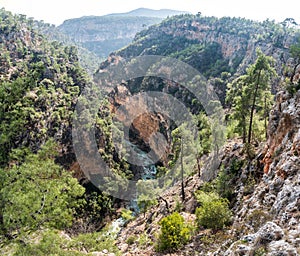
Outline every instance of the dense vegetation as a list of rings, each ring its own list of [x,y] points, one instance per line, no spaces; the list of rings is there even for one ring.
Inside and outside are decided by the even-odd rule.
[[[115,236],[108,227],[103,228],[116,214],[116,208],[129,204],[101,192],[84,178],[73,152],[71,134],[73,113],[80,93],[88,86],[96,91],[96,87],[80,64],[77,49],[52,40],[61,36],[52,26],[28,19],[23,15],[13,15],[1,8],[0,13],[0,232],[0,253],[14,255],[80,255],[106,249],[118,255],[119,251],[115,244]],[[254,156],[256,146],[264,140],[272,98],[271,92],[277,91],[273,82],[282,74],[281,86],[285,86],[292,95],[299,90],[298,72],[300,55],[300,43],[295,40],[298,30],[287,21],[281,25],[269,20],[259,23],[244,19],[203,17],[199,14],[172,17],[137,34],[132,44],[114,53],[124,58],[149,54],[164,55],[182,60],[197,69],[217,91],[223,105],[227,110],[228,137],[243,140],[245,154],[244,158],[233,157],[225,167],[221,165],[214,179],[196,188],[193,194],[195,200],[195,222],[187,222],[181,213],[185,208],[185,178],[183,172],[189,176],[197,174],[197,179],[201,177],[203,159],[219,145],[218,138],[213,136],[213,128],[200,103],[180,85],[151,77],[140,78],[124,83],[132,95],[141,91],[157,90],[170,93],[186,105],[193,115],[193,123],[197,130],[197,136],[189,131],[190,124],[159,126],[160,132],[168,138],[169,150],[165,161],[156,165],[158,178],[171,173],[172,177],[166,180],[169,186],[180,183],[181,199],[172,210],[158,188],[155,196],[153,183],[149,182],[145,187],[138,182],[137,208],[146,215],[147,211],[163,201],[167,209],[158,224],[160,230],[155,238],[148,238],[146,233],[138,239],[140,245],[154,244],[155,249],[160,252],[172,252],[180,249],[191,240],[198,231],[211,229],[211,236],[205,236],[200,239],[215,237],[218,232],[224,234],[231,223],[233,206],[236,199],[233,187],[238,177],[241,168],[245,167]],[[114,107],[109,100],[103,100],[95,122],[95,134],[98,144],[98,151],[112,171],[125,178],[134,178],[137,170],[116,152],[113,137],[113,130],[119,132],[110,111]],[[104,18],[97,29],[112,26],[112,20],[126,35],[128,22],[132,22],[139,28],[158,20],[133,17],[124,19],[120,25],[120,16]],[[73,26],[84,20],[89,29],[79,28],[74,38],[80,33],[88,38],[93,36],[96,28],[91,26],[99,21],[97,17],[87,17],[79,20],[65,22],[64,27]],[[126,224],[136,219],[131,210],[123,209],[119,214]],[[252,174],[245,178],[245,186],[250,194],[258,177]],[[84,43],[88,48],[97,50],[103,46],[93,39]],[[117,187],[107,183],[107,191],[113,191]],[[120,36],[119,32],[110,32],[106,37],[115,36]],[[110,59],[101,65],[101,69],[111,64]],[[113,46],[112,38],[102,41]],[[135,244],[132,236],[128,243]],[[272,55],[277,58],[275,64]],[[50,39],[45,37],[48,32]]]
[[[0,238],[1,248],[6,244],[12,243],[18,245],[20,241],[26,245],[28,237],[44,229],[67,229],[73,234],[92,232],[98,230],[107,214],[114,212],[114,202],[110,196],[100,193],[97,189],[87,182],[79,169],[71,167],[77,162],[72,148],[71,127],[74,109],[79,95],[86,86],[92,86],[92,82],[85,70],[80,66],[76,48],[64,45],[56,41],[48,41],[43,35],[39,33],[34,22],[22,15],[14,15],[1,8],[0,15],[0,60],[1,64],[0,75],[0,169],[1,182],[0,193]],[[104,103],[99,112],[99,117],[97,121],[97,133],[106,141],[99,146],[113,168],[118,172],[121,168],[120,161],[113,161],[112,144],[107,143],[111,140],[110,116]],[[30,254],[30,247],[17,249],[16,256],[20,253]],[[122,165],[122,171],[128,169]],[[84,186],[78,183],[85,182]],[[33,250],[42,250],[40,247]]]
[[[108,56],[111,52],[121,48],[129,44],[136,33],[144,29],[150,25],[155,24],[160,22],[162,18],[131,16],[102,16],[98,17],[94,16],[89,16],[65,21],[62,25],[59,26],[59,30],[63,33],[67,35],[75,41],[79,43],[84,47],[95,54],[102,59]]]

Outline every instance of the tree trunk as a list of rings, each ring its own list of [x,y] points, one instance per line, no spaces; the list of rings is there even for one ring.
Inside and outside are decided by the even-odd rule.
[[[184,176],[183,173],[184,172],[183,165],[183,138],[181,138],[181,160],[180,158],[181,164],[181,187],[182,203],[185,199],[184,183],[183,176]]]
[[[264,122],[265,134],[266,140],[267,138],[267,101],[266,96],[265,94],[264,101]]]
[[[261,69],[258,74],[258,78],[256,83],[255,90],[253,97],[253,100],[251,108],[250,117],[249,125],[248,136],[248,142],[250,145],[251,141],[252,127],[253,119],[255,108],[256,99],[259,86],[261,73]]]

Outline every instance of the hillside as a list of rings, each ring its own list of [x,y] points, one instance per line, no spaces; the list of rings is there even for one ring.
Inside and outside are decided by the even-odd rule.
[[[49,253],[48,249],[43,253],[32,252],[29,246],[31,235],[43,236],[44,230],[46,240],[55,236],[59,230],[66,230],[75,235],[98,231],[103,226],[105,218],[109,219],[109,214],[114,213],[114,205],[119,203],[109,196],[101,194],[85,177],[76,163],[72,140],[72,123],[74,116],[74,110],[79,96],[86,87],[93,88],[93,84],[88,74],[80,65],[76,48],[54,41],[49,40],[36,29],[33,20],[27,19],[22,15],[14,15],[1,8],[0,13],[0,61],[1,65],[0,74],[0,181],[0,255],[44,255]],[[99,143],[99,148],[111,158],[112,168],[125,173],[127,169],[117,157],[113,163],[112,155],[113,149],[106,141],[110,140],[109,122],[111,118],[107,111],[108,107],[104,102],[99,109],[99,117],[96,130],[103,141]],[[72,244],[73,249],[79,245]]]
[[[110,14],[107,16],[131,16],[150,17],[154,17],[164,19],[170,16],[178,15],[188,13],[183,11],[178,11],[169,9],[165,9],[155,10],[147,8],[139,8],[125,13],[123,13]]]
[[[153,75],[132,79],[123,83],[110,92],[111,107],[116,119],[128,127],[131,141],[147,152],[151,149],[161,155],[160,139],[152,135],[158,132],[163,135],[169,146],[160,162],[156,165],[159,177],[167,175],[169,170],[173,170],[173,159],[180,161],[180,155],[176,156],[178,148],[178,130],[164,110],[168,100],[164,96],[164,103],[160,102],[158,97],[153,103],[150,96],[142,97],[143,93],[154,91],[171,95],[178,100],[184,103],[193,114],[197,115],[204,107],[195,103],[195,96],[180,84],[172,80],[172,72],[184,74],[189,70],[173,69],[178,63],[174,60],[170,62],[163,58],[157,63],[147,62],[147,55],[160,55],[178,59],[196,68],[216,91],[222,104],[227,110],[227,125],[230,130],[231,103],[225,101],[229,86],[250,71],[258,56],[257,48],[275,60],[272,64],[277,75],[270,75],[270,87],[273,93],[278,92],[275,104],[270,111],[270,120],[265,139],[263,129],[256,133],[250,152],[246,143],[242,142],[239,136],[226,141],[219,153],[220,160],[216,171],[204,163],[211,159],[204,155],[194,165],[188,162],[193,151],[188,147],[198,147],[190,136],[180,148],[191,155],[183,155],[183,169],[192,168],[190,176],[181,181],[179,172],[171,172],[173,185],[154,197],[145,191],[141,192],[140,198],[148,197],[149,203],[144,203],[145,210],[122,228],[117,239],[117,244],[123,255],[285,255],[299,255],[299,203],[297,198],[299,193],[298,179],[299,159],[297,151],[298,144],[299,89],[299,61],[291,56],[290,47],[296,43],[299,32],[296,27],[289,28],[283,24],[266,21],[261,23],[237,18],[220,18],[183,15],[167,19],[158,25],[138,33],[132,43],[124,48],[111,54],[107,60],[103,62],[95,76],[95,82],[100,81],[106,70],[112,70],[125,59],[134,58],[126,65],[124,72],[140,74],[144,64],[148,74],[170,75],[170,79],[157,78]],[[201,224],[194,230],[199,220],[200,210],[205,200],[196,194],[215,193],[228,200],[233,218],[227,228],[215,229],[213,223],[209,225]],[[193,226],[189,242],[184,242],[188,234],[180,234],[186,230],[184,224]],[[202,136],[198,153],[204,150],[208,134]],[[211,211],[211,222],[217,222],[218,210]],[[202,133],[205,132],[205,120],[198,116]],[[287,93],[288,80],[292,81],[290,86],[298,88]],[[175,221],[175,213],[180,213],[182,220],[178,217]],[[138,63],[144,55],[146,61]],[[172,228],[182,230],[177,232],[172,232]],[[296,70],[297,75],[293,74],[292,67]],[[128,124],[127,116],[133,121]],[[184,185],[185,196],[181,193]],[[150,193],[156,193],[154,188]],[[140,114],[141,108],[145,113]],[[168,109],[171,114],[173,109]]]
[[[53,25],[46,23],[42,21],[37,21],[30,18],[29,17],[28,21],[35,30],[40,34],[44,35],[44,37],[46,37],[48,41],[57,41],[64,44],[65,45],[71,46],[75,46],[77,48],[80,65],[91,75],[93,74],[98,67],[101,62],[101,60],[98,56],[82,46],[79,42],[76,42],[73,38],[61,32],[59,28]],[[23,19],[27,18],[24,14]]]
[[[141,8],[127,13],[112,14],[103,16],[90,16],[67,20],[63,22],[63,24],[58,27],[62,32],[72,38],[75,42],[79,43],[90,51],[94,53],[100,58],[106,58],[111,52],[119,49],[125,46],[131,42],[137,32],[139,32],[154,24],[158,23],[168,16],[184,13],[184,12],[169,10],[154,10]]]
[[[298,152],[300,147],[299,136],[300,93],[292,96],[282,90],[277,96],[276,104],[271,111],[267,142],[260,145],[255,152],[255,158],[251,161],[247,160],[243,151],[243,144],[237,140],[228,142],[222,150],[222,159],[218,176],[206,183],[199,179],[197,174],[185,179],[186,197],[185,202],[180,202],[180,194],[181,186],[179,182],[170,189],[164,192],[156,204],[144,214],[139,215],[136,219],[130,222],[122,230],[118,238],[118,246],[122,251],[122,255],[166,255],[157,253],[155,247],[161,227],[158,222],[164,217],[176,211],[182,215],[186,222],[194,222],[197,217],[195,213],[196,208],[200,205],[195,196],[196,191],[208,191],[212,188],[230,197],[232,206],[233,218],[231,225],[227,228],[215,232],[211,229],[200,228],[192,237],[189,243],[176,252],[169,251],[167,255],[224,255],[228,256],[241,255],[266,255],[270,256],[289,255],[299,255],[299,240],[300,236],[299,227],[299,172],[300,164]],[[268,162],[269,169],[263,173],[264,166]],[[220,188],[217,184],[223,184]],[[203,172],[210,171],[204,169]]]
[[[128,46],[116,52],[117,55],[126,58],[143,55],[149,55],[153,54],[174,57],[186,62],[198,70],[204,75],[208,77],[219,76],[221,72],[229,72],[234,76],[235,72],[242,73],[245,69],[245,67],[254,61],[255,55],[255,50],[258,46],[266,54],[275,57],[277,61],[277,70],[279,71],[283,62],[287,61],[286,53],[288,48],[295,40],[295,30],[268,20],[260,23],[240,18],[229,18],[201,17],[201,15],[187,15],[176,16],[165,20],[157,26],[153,26],[137,34],[132,43]]]
[[[111,54],[107,60],[103,62],[95,76],[96,83],[99,76],[107,69],[125,59],[150,55],[166,56],[180,60],[194,68],[203,76],[214,89],[221,103],[225,107],[226,88],[228,83],[245,73],[248,66],[254,62],[257,56],[256,49],[259,48],[265,54],[275,59],[274,67],[278,76],[272,77],[272,91],[276,92],[280,87],[280,78],[283,74],[283,66],[291,64],[289,49],[290,45],[296,42],[297,28],[288,28],[270,21],[260,23],[240,18],[226,18],[202,17],[198,15],[182,15],[167,19],[161,23],[137,34],[132,43],[126,47]],[[200,103],[196,101],[192,93],[185,89],[177,83],[153,77],[149,77],[133,79],[122,85],[123,89],[119,89],[113,93],[112,102],[116,101],[116,106],[121,98],[123,102],[139,92],[156,91],[168,93],[183,102],[194,114],[203,109]],[[136,136],[145,137],[137,121],[133,126]],[[170,132],[164,135],[167,139],[171,137]],[[161,128],[158,124],[155,129],[160,130]],[[155,107],[160,109],[159,105]]]
[[[219,18],[188,14],[171,17],[138,33],[130,44],[112,53],[99,66],[92,80],[81,65],[76,48],[57,42],[53,38],[62,36],[52,27],[0,9],[0,250],[0,255],[126,255],[240,255],[295,256],[300,254],[299,210],[300,98],[300,32],[297,26],[269,21],[256,22],[240,18]],[[98,17],[86,17],[70,22],[70,32],[83,21],[82,35],[94,40],[93,29],[107,29],[111,26],[126,27],[127,21],[141,21],[142,17],[133,16],[120,23],[120,16],[110,16],[97,27]],[[125,30],[116,35],[123,37],[130,32]]]
[[[1,10],[1,31],[0,35],[1,45],[1,51],[0,55],[1,63],[0,77],[1,87],[1,152],[0,165],[3,166],[10,160],[9,156],[12,150],[19,147],[30,147],[34,152],[50,138],[55,138],[62,143],[69,135],[69,127],[71,119],[71,112],[78,96],[85,86],[91,83],[85,71],[80,67],[76,49],[75,47],[67,47],[56,41],[50,42],[42,35],[35,30],[32,20],[27,20],[21,16],[15,16],[8,12]]]

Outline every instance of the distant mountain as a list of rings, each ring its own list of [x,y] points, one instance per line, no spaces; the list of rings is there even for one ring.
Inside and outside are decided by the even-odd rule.
[[[166,18],[169,16],[171,16],[183,14],[188,14],[188,12],[184,11],[173,10],[169,9],[164,9],[156,10],[145,8],[140,8],[136,9],[126,13],[122,13],[110,14],[106,16],[139,16],[150,17],[163,18],[161,19]]]
[[[110,53],[127,45],[133,40],[135,34],[147,28],[152,25],[160,23],[165,17],[186,13],[186,12],[163,9],[164,10],[154,10],[141,8],[125,13],[110,14],[103,16],[85,16],[80,18],[70,19],[63,22],[63,24],[58,27],[62,32],[72,38],[76,42],[80,43],[81,45],[97,55],[98,57],[103,58],[107,57]]]

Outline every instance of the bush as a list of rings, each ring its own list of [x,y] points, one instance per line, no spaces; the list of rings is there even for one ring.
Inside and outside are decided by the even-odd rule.
[[[156,250],[160,252],[167,251],[173,251],[180,248],[181,247],[189,241],[191,234],[190,230],[186,224],[185,223],[184,218],[177,212],[175,212],[170,215],[166,217],[162,218],[159,224],[161,227],[161,232],[158,238],[158,241],[156,246]]]
[[[27,256],[25,255],[31,255],[40,256],[49,255],[70,256],[76,256],[83,255],[85,254],[78,251],[68,251],[65,247],[65,246],[68,242],[67,240],[61,237],[60,236],[58,231],[50,230],[49,230],[42,234],[42,237],[40,241],[32,241],[25,243],[19,243],[14,254],[12,254],[16,256],[21,255]]]
[[[121,217],[126,221],[124,222],[128,222],[134,219],[133,212],[131,210],[127,209],[122,209],[121,212]]]
[[[215,192],[208,193],[202,192],[204,191],[199,191],[196,196],[201,206],[196,209],[196,219],[198,226],[201,226],[205,228],[210,228],[214,230],[223,229],[225,225],[228,225],[231,219],[231,212],[228,206],[228,199],[220,198]]]
[[[52,157],[54,144],[51,141],[45,144],[37,154],[28,154],[24,162],[20,165],[13,165],[8,169],[0,169],[0,176],[1,180],[0,185],[0,214],[1,218],[0,227],[0,232],[9,235],[38,230],[42,227],[58,228],[58,229],[71,226],[73,221],[76,210],[82,202],[81,198],[85,190],[71,174],[71,173],[64,170],[54,162],[53,155]]]
[[[80,234],[72,239],[73,240],[69,242],[68,247],[69,250],[82,251],[92,252],[95,251],[102,251],[106,249],[107,250],[112,253],[115,253],[115,255],[120,255],[120,253],[118,247],[116,246],[116,242],[114,236],[109,234],[109,229],[106,227],[99,232],[88,233],[84,234]]]

